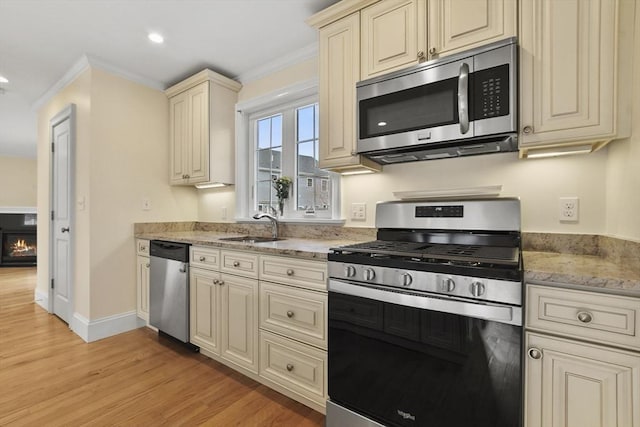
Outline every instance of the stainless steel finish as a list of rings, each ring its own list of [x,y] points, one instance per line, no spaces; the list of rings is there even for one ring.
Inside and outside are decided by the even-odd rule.
[[[580,322],[585,323],[589,323],[591,322],[593,318],[591,313],[590,312],[582,311],[577,313],[577,318]]]
[[[288,277],[289,276],[293,276],[294,274],[294,270],[292,269],[287,269],[286,273]]]
[[[439,298],[435,296],[427,296],[423,294],[404,292],[394,292],[382,287],[351,283],[339,280],[329,279],[328,291],[384,302],[427,310],[443,312],[504,323],[518,326],[522,326],[522,307],[511,306],[499,304],[471,302],[457,298]]]
[[[472,295],[472,296],[476,297],[476,298],[481,296],[485,293],[486,289],[485,285],[481,282],[475,281],[477,282],[472,282],[470,291]]]
[[[356,268],[350,265],[346,265],[348,266],[345,266],[344,275],[344,277],[349,278],[354,277],[356,274]]]
[[[288,318],[290,318],[294,317],[294,312],[292,311],[287,311],[286,315],[287,315]]]
[[[254,215],[253,214],[253,219],[258,220],[264,218],[266,218],[270,220],[272,224],[272,238],[274,239],[278,239],[279,230],[278,229],[278,219],[274,216],[270,214],[266,213],[258,213]]]
[[[150,256],[150,282],[149,321],[150,325],[184,342],[189,342],[189,298],[188,275],[188,263],[152,256]]]
[[[523,133],[525,134],[529,134],[532,133],[533,130],[531,126],[525,126],[523,129]]]
[[[374,269],[372,268],[364,268],[363,271],[363,279],[369,282],[374,280],[376,276],[376,273]]]
[[[528,351],[528,353],[529,357],[535,360],[541,359],[542,355],[542,353],[539,349],[535,348],[530,348]]]
[[[341,406],[329,400],[326,403],[326,416],[325,427],[385,427],[385,426],[362,415]]]
[[[394,289],[419,293],[422,292],[436,294],[443,294],[443,289],[449,289],[447,285],[450,279],[456,286],[442,296],[451,297],[473,298],[479,301],[488,301],[516,305],[522,305],[522,283],[513,281],[479,278],[422,271],[418,271],[386,267],[353,264],[331,261],[328,265],[328,277],[355,283],[381,285]],[[475,298],[471,292],[471,286],[474,282],[483,284],[485,292]],[[405,285],[405,274],[410,274],[413,279],[409,285]],[[354,276],[346,276],[347,267],[352,267],[355,272]],[[367,274],[374,275],[369,279],[365,278]],[[364,273],[369,269],[372,273]]]
[[[509,75],[509,115],[475,120],[469,123],[469,129],[465,132],[466,124],[459,123],[363,139],[359,134],[360,126],[357,126],[358,134],[357,153],[365,155],[378,163],[385,164],[505,151],[517,151],[518,117],[518,88],[517,45],[514,37],[482,47],[422,63],[413,67],[363,81],[357,83],[357,102],[387,94],[451,78],[459,78],[462,65],[466,63],[469,68],[466,72],[470,73],[504,64],[510,64]],[[453,147],[433,147],[433,143],[456,141]],[[483,145],[472,150],[462,149],[466,144]],[[360,123],[360,112],[358,107],[356,123]],[[428,53],[436,52],[433,48]],[[423,138],[427,133],[429,138]],[[436,150],[430,155],[431,150]],[[468,108],[466,112],[468,119]]]
[[[411,201],[403,201],[381,202],[376,205],[376,228],[384,228],[424,229],[451,230],[483,230],[506,231],[520,231],[521,225],[520,201],[515,198],[501,198],[497,199],[450,201],[444,200],[427,202]],[[417,206],[462,206],[465,215],[461,218],[415,218],[415,211]]]
[[[254,236],[246,235],[248,236],[232,237],[221,238],[217,240],[225,241],[240,242],[250,244],[269,242],[280,241],[286,239],[269,237]]]
[[[406,287],[411,285],[413,281],[413,277],[411,274],[407,273],[403,273],[401,274],[402,280],[402,286]]]
[[[62,227],[61,230],[62,233],[69,232],[70,230],[70,228],[68,227]]]
[[[450,278],[446,278],[440,281],[440,290],[444,293],[452,293],[455,289],[456,285],[454,280]]]
[[[462,63],[460,67],[458,82],[458,108],[460,132],[464,135],[469,131],[469,121],[468,88],[469,65],[466,63]]]

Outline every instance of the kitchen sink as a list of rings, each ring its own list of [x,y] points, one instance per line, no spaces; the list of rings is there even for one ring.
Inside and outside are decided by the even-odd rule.
[[[225,241],[237,242],[248,243],[256,243],[271,242],[284,240],[286,239],[280,238],[267,237],[251,236],[243,236],[239,237],[233,237],[221,238],[218,240]]]

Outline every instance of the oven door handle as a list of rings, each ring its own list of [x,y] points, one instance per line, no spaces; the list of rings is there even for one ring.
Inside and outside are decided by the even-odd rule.
[[[522,326],[522,308],[513,306],[487,303],[476,303],[464,301],[458,299],[440,298],[387,290],[372,286],[366,286],[330,279],[328,289],[329,291],[368,299],[427,310],[431,310],[504,323],[518,326]]]

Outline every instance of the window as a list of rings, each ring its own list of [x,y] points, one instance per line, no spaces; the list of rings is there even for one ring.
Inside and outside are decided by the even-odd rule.
[[[273,180],[286,176],[292,179],[289,198],[285,200],[282,218],[286,220],[303,221],[333,220],[339,218],[339,175],[319,168],[319,110],[317,100],[317,86],[311,91],[307,90],[297,94],[291,90],[283,92],[289,95],[285,97],[275,95],[265,102],[248,102],[249,106],[238,104],[241,127],[246,126],[245,138],[240,137],[238,144],[238,181],[236,189],[239,219],[248,219],[256,212],[279,213],[278,201]],[[241,175],[246,175],[246,180],[240,180]]]

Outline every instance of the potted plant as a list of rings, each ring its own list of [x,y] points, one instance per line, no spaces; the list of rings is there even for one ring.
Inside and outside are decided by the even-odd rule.
[[[273,183],[273,187],[275,188],[278,201],[278,205],[279,215],[282,216],[283,214],[285,200],[289,198],[291,184],[293,182],[291,178],[286,176],[283,176],[279,178],[274,178]]]

